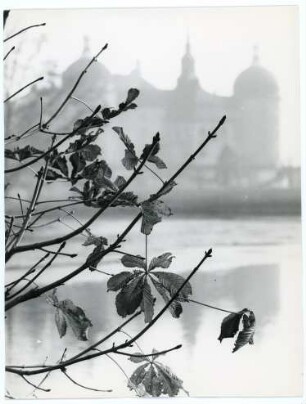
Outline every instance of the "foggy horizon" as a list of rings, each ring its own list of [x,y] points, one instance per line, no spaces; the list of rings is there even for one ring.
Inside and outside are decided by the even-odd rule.
[[[90,10],[69,10],[69,19],[65,10],[32,10],[24,15],[22,10],[15,11],[7,28],[8,33],[14,32],[20,24],[46,22],[46,27],[31,30],[31,44],[27,40],[27,36],[19,39],[26,49],[25,62],[31,54],[31,47],[37,61],[30,72],[23,72],[19,80],[29,80],[36,74],[40,74],[47,68],[53,68],[60,74],[83,55],[84,37],[88,37],[90,54],[93,56],[105,43],[109,44],[107,51],[99,58],[99,62],[113,74],[129,75],[139,62],[141,76],[158,89],[170,90],[175,88],[181,65],[181,59],[184,54],[188,37],[195,62],[195,72],[202,89],[212,94],[228,97],[232,95],[235,81],[242,71],[251,66],[254,52],[254,46],[258,46],[259,64],[273,75],[279,86],[280,127],[279,140],[280,158],[283,165],[300,166],[300,156],[298,88],[298,32],[295,26],[297,19],[297,9],[291,6],[276,8],[271,7],[225,8],[212,9],[204,8],[171,10],[147,9],[116,9],[96,9],[94,15],[90,15]],[[11,88],[18,88],[18,73]],[[63,25],[67,27],[63,36],[58,27]],[[118,31],[124,32],[124,36],[118,35]],[[41,49],[35,54],[35,47]],[[273,30],[270,24],[273,20]]]

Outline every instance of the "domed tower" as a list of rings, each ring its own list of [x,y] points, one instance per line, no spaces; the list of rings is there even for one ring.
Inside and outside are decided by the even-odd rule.
[[[98,61],[95,61],[90,67],[83,77],[76,90],[75,95],[78,97],[85,97],[89,101],[91,100],[100,103],[102,102],[101,96],[105,95],[109,92],[110,80],[110,73],[105,66]],[[62,79],[62,84],[63,88],[71,88],[75,83],[80,74],[92,59],[94,55],[90,53],[89,39],[86,35],[84,38],[84,44],[82,53],[79,59],[74,62],[63,72]]]
[[[171,167],[171,162],[168,164],[171,168],[175,166],[176,162],[184,160],[194,147],[194,143],[197,144],[197,135],[198,131],[197,124],[199,104],[199,97],[201,90],[200,85],[195,73],[195,63],[191,51],[189,37],[187,37],[185,48],[181,61],[181,70],[178,78],[176,87],[167,94],[167,101],[164,116],[164,121],[163,128],[167,136],[166,144],[168,142],[170,148],[172,144],[172,158],[173,166]],[[173,148],[174,143],[178,143],[181,147]]]
[[[111,78],[111,74],[104,65],[98,61],[94,61],[83,76],[69,102],[58,117],[55,123],[59,130],[69,130],[75,120],[85,116],[90,112],[86,105],[87,103],[93,110],[97,105],[108,106],[112,106],[117,104],[112,99],[114,95],[113,84]],[[83,71],[95,55],[91,53],[89,45],[89,38],[85,36],[83,50],[81,56],[69,66],[62,74],[62,84],[58,91],[53,98],[53,102],[56,106],[61,98],[71,90]]]
[[[270,173],[278,167],[279,159],[279,128],[278,124],[279,120],[279,95],[278,86],[272,74],[260,65],[258,54],[258,48],[254,47],[253,61],[250,67],[243,71],[237,78],[234,85],[233,108],[234,106],[233,127],[234,145],[241,174],[246,176],[253,181],[261,180],[263,172]]]
[[[185,100],[191,102],[196,100],[196,96],[199,89],[200,88],[198,80],[195,73],[195,64],[194,59],[191,53],[191,48],[190,44],[189,37],[187,37],[185,52],[184,56],[182,57],[181,66],[181,72],[179,78],[178,76],[176,91],[181,93],[186,97]]]

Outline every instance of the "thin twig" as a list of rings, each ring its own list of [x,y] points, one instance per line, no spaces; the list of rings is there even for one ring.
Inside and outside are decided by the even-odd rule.
[[[31,203],[31,201],[30,200],[18,197],[6,196],[5,195],[5,199],[15,200],[19,201],[21,200],[23,202]],[[22,217],[25,215],[20,216],[19,217],[18,215],[13,217],[17,218]]]
[[[84,226],[84,225],[79,219],[75,217],[73,213],[74,213],[74,211],[70,211],[70,212],[61,207],[59,207],[59,211],[60,210],[64,212],[69,216],[73,218],[79,225]]]
[[[43,159],[51,153],[67,140],[73,136],[82,128],[82,123],[80,126],[75,129],[52,147],[50,148],[46,151],[35,158],[34,158],[28,162],[16,167],[9,169],[5,170],[5,174],[13,172],[18,171],[28,166],[33,164],[42,159]],[[88,117],[89,122],[97,113],[98,113],[102,106],[98,106],[92,115],[92,116]]]
[[[181,348],[183,346],[180,344],[172,348],[156,352],[147,354],[141,353],[143,354],[134,354],[118,351],[114,352],[117,354],[125,356],[140,358],[153,357],[154,357],[165,354],[167,353]]]
[[[104,390],[93,388],[88,387],[81,384],[77,382],[69,376],[66,370],[65,369],[61,369],[63,374],[74,384],[84,389],[85,389],[98,392],[111,392],[114,390],[110,389]]]
[[[144,166],[156,177],[164,184],[165,182],[157,173],[146,164]]]
[[[42,251],[47,252],[53,254],[61,255],[63,256],[67,256],[71,258],[74,258],[78,256],[78,254],[74,253],[72,254],[60,252],[53,251],[43,248],[38,248]]]
[[[106,50],[108,46],[108,44],[107,44],[103,46],[103,47],[91,60],[87,65],[80,75],[70,91],[64,100],[58,108],[54,113],[43,126],[43,128],[46,128],[54,119],[60,112],[64,107],[71,97],[78,86],[83,77],[86,73],[88,68],[94,63],[104,50]]]
[[[20,209],[23,217],[24,215],[23,206],[22,205],[22,201],[19,193],[16,195],[18,195],[18,199],[20,204]]]
[[[5,143],[5,145],[18,141],[24,137],[22,136],[24,136],[39,126],[39,123],[32,126],[25,131],[19,135],[14,135],[14,134],[9,136],[4,139],[6,140],[10,140],[12,141]],[[12,140],[10,139],[14,139]]]
[[[61,244],[57,252],[56,252],[48,263],[24,286],[14,294],[10,296],[10,299],[14,298],[30,286],[46,269],[51,266],[54,261],[57,257],[59,252],[64,248],[66,243],[65,242]]]
[[[16,287],[19,282],[23,280],[30,274],[34,272],[35,272],[37,266],[41,263],[46,259],[47,259],[50,253],[48,251],[48,253],[44,255],[41,259],[30,268],[26,273],[16,280],[9,283],[10,284],[5,285],[6,288],[7,286],[9,291],[10,290],[13,288],[10,286]]]
[[[119,326],[104,337],[84,350],[78,354],[69,359],[71,360],[75,360],[82,357],[84,355],[111,338],[112,336],[121,331],[121,329],[131,322],[132,321],[142,313],[138,310],[136,313],[132,315],[132,316]]]
[[[126,372],[125,371],[119,363],[112,357],[108,354],[105,355],[116,364],[116,365],[121,371],[125,376],[126,377],[129,382],[130,380],[130,379]]]
[[[107,357],[114,362],[119,369],[120,369],[127,379],[128,381],[130,380],[129,377],[125,371],[117,361],[108,354],[106,354]]]
[[[41,96],[40,99],[40,113],[39,124],[39,128],[40,128],[42,124],[43,108],[43,101]]]
[[[14,46],[7,52],[8,53],[4,56],[3,61],[5,61],[12,51],[13,52],[15,50],[15,46]]]
[[[118,331],[126,335],[127,337],[128,335],[128,338],[132,339],[131,335],[126,332],[127,331],[122,330]],[[135,345],[136,345],[140,352],[144,354],[143,350],[141,348],[137,342],[135,340]]]
[[[62,219],[58,219],[58,222],[62,224],[66,227],[73,231],[77,230],[72,226],[71,226],[63,221]],[[84,237],[86,238],[87,236],[85,234],[81,233],[79,235]]]
[[[14,219],[14,217],[12,217],[8,220],[10,220],[8,227],[8,229],[6,233],[6,242],[5,246],[6,248],[9,241],[9,237],[10,238],[13,227]]]
[[[44,214],[45,213],[34,213],[33,212],[32,217],[37,215],[37,217],[29,224],[28,228],[35,224],[38,220],[39,221]]]
[[[44,77],[41,77],[27,84],[11,95],[3,101],[5,103],[12,99],[14,97],[28,87],[35,83],[44,79]]]
[[[36,389],[46,392],[50,392],[52,390],[50,389],[45,389],[40,387],[36,385],[30,381],[23,375],[21,375],[22,379],[27,383]]]
[[[93,111],[93,110],[87,103],[80,99],[74,96],[71,96],[70,98],[75,100],[81,103],[87,107],[92,113]]]
[[[37,386],[36,385],[34,389],[29,395],[29,396],[31,395],[35,395],[34,394],[37,389],[40,389],[40,387],[46,380],[49,376],[50,376],[51,372],[48,372],[42,379]]]
[[[37,178],[31,202],[28,208],[22,224],[22,227],[18,234],[16,239],[13,244],[8,254],[16,247],[18,246],[18,244],[21,240],[28,225],[32,213],[35,208],[36,201],[38,196],[41,181],[43,176],[43,172],[40,172]]]
[[[38,176],[38,174],[31,166],[27,166],[27,168],[35,174],[35,176]]]
[[[5,42],[11,39],[24,32],[25,31],[26,31],[32,28],[37,27],[45,26],[47,24],[45,23],[40,23],[42,24],[37,24],[26,27],[12,35],[4,39],[3,42]]]

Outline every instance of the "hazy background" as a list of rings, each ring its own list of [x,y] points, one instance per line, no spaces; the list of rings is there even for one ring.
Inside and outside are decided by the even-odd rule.
[[[21,10],[12,12],[7,24],[6,36],[27,25],[46,22],[47,26],[31,30],[13,41],[17,48],[6,65],[5,90],[9,95],[24,84],[47,72],[45,83],[30,90],[26,97],[20,97],[8,113],[6,136],[19,131],[30,118],[35,123],[39,113],[39,96],[43,94],[46,118],[53,111],[59,100],[71,88],[72,78],[77,76],[90,58],[107,42],[109,46],[80,87],[93,106],[113,100],[112,106],[123,100],[128,88],[143,84],[137,110],[123,114],[121,124],[139,147],[148,142],[163,123],[160,112],[165,108],[158,100],[175,95],[184,62],[202,86],[204,125],[181,122],[182,112],[189,105],[188,86],[180,92],[177,125],[162,126],[162,156],[173,171],[199,143],[205,133],[214,127],[225,112],[228,118],[218,138],[182,177],[178,186],[166,198],[176,214],[155,227],[149,242],[149,255],[154,256],[170,250],[176,257],[171,270],[185,274],[195,265],[206,249],[213,247],[214,257],[193,282],[194,299],[236,310],[248,307],[254,310],[257,317],[257,331],[254,346],[247,346],[233,356],[231,340],[220,345],[217,339],[223,314],[188,305],[180,321],[174,321],[168,315],[148,334],[139,341],[144,350],[150,350],[153,340],[156,348],[165,349],[165,345],[182,343],[185,348],[164,358],[182,380],[192,396],[294,396],[300,394],[302,385],[301,264],[299,95],[299,76],[298,9],[292,7],[250,7],[175,9]],[[52,309],[40,298],[40,306],[34,302],[14,308],[7,316],[7,363],[12,364],[29,361],[34,364],[48,353],[50,361],[57,361],[59,352],[74,341],[71,335],[58,339]],[[84,309],[95,325],[90,336],[92,342],[120,321],[113,304],[114,294],[106,294],[105,276],[86,272],[80,278],[60,288],[61,298],[71,298]],[[241,147],[255,163],[271,152],[272,167],[259,167],[255,177],[249,176],[248,181],[219,183],[212,177],[203,179],[210,169],[203,165],[238,133],[246,133]],[[268,83],[277,83],[278,91],[273,102],[265,96],[270,115],[265,116],[265,105],[252,104],[254,88],[250,94],[250,104],[238,103],[235,109],[234,83],[242,72],[257,64],[257,57]],[[98,388],[114,388],[114,396],[134,396],[126,389],[124,375],[107,359],[76,367],[71,374],[78,380]],[[62,259],[40,282],[45,283],[74,269],[87,257],[91,249],[83,246],[84,236],[80,235],[67,245],[67,252],[79,252],[76,260]],[[127,210],[125,215],[115,209],[114,214],[98,220],[91,230],[97,235],[102,235],[112,241],[127,225],[134,212]],[[54,387],[49,397],[99,397],[99,393],[77,390],[58,374],[53,374],[49,385]],[[123,153],[123,146],[108,128],[101,143],[110,146],[105,152],[113,164],[115,174],[127,174],[120,163]],[[34,175],[30,170],[8,178],[11,184],[5,195],[14,197],[18,189],[23,197],[29,196]],[[265,145],[263,133],[258,132],[264,142],[252,153],[253,144],[257,145],[253,125],[233,117],[246,106],[256,112],[254,124],[257,128],[263,123],[269,146]],[[7,281],[17,278],[38,257],[31,252],[21,258],[17,255],[9,262],[6,273]],[[89,113],[85,107],[71,101],[59,119],[61,125],[72,128],[76,113],[85,116]],[[63,224],[57,224],[28,237],[24,242],[46,239],[71,231]],[[123,247],[132,253],[144,254],[144,239],[136,226]],[[26,397],[32,390],[11,375],[7,380],[8,390],[17,397]],[[160,185],[155,178],[146,173],[145,188],[141,184],[142,177],[134,187],[145,197]],[[110,256],[101,263],[101,269],[115,274],[121,269],[119,256]],[[45,197],[61,195],[69,190],[71,184],[47,184]],[[45,140],[38,134],[28,141],[43,148]],[[5,205],[9,214],[20,207],[9,200]],[[106,87],[108,100],[104,100],[103,79],[114,87]],[[133,366],[122,359],[121,364],[131,374]],[[91,212],[81,210],[78,216],[82,222]],[[78,227],[73,219],[65,218],[66,226]],[[111,73],[111,81],[104,78],[105,68]],[[271,115],[275,134],[268,131]],[[141,324],[137,323],[128,330],[133,334]],[[287,177],[278,177],[283,168],[287,169]],[[158,172],[167,178],[170,170]],[[83,348],[83,344],[76,344],[71,350]],[[220,167],[214,160],[212,172]],[[250,86],[256,87],[256,82],[248,79]],[[273,110],[275,100],[280,109]],[[237,155],[230,164],[239,162]]]
[[[18,31],[20,27],[43,22],[47,23],[46,27],[31,30],[13,41],[17,46],[22,43],[21,53],[18,57],[25,65],[15,76],[12,83],[4,82],[12,90],[44,73],[46,68],[55,62],[59,74],[82,55],[84,35],[88,36],[92,55],[96,53],[105,42],[109,43],[109,50],[103,54],[100,60],[112,73],[127,74],[135,68],[136,62],[140,61],[142,77],[160,89],[174,89],[181,67],[181,59],[184,53],[187,35],[189,35],[196,73],[202,87],[209,92],[227,96],[232,94],[234,81],[241,71],[250,66],[253,54],[253,46],[258,45],[261,64],[275,76],[280,89],[280,150],[281,160],[284,164],[299,165],[300,155],[299,124],[299,78],[298,74],[299,58],[299,49],[298,6],[268,6],[266,7],[232,7],[127,9],[73,10],[17,10],[12,13],[6,29],[7,35]],[[41,49],[37,53],[37,41],[41,41]],[[35,55],[35,61],[30,57]]]

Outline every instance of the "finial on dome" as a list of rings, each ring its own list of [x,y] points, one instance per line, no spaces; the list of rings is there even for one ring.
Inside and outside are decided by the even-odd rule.
[[[258,65],[259,63],[259,47],[256,43],[253,47],[253,60],[252,64],[254,65]]]
[[[138,77],[142,76],[141,75],[141,65],[139,59],[137,59],[136,62],[135,66],[131,73],[132,74]]]
[[[82,56],[85,57],[90,57],[90,49],[89,38],[86,34],[83,38],[83,49]]]

